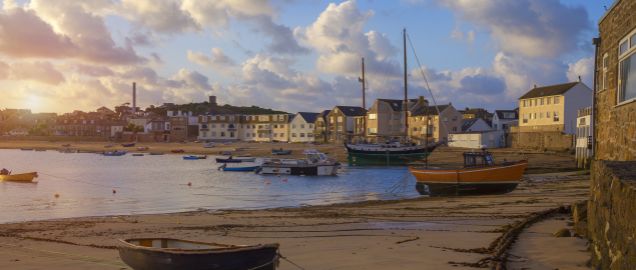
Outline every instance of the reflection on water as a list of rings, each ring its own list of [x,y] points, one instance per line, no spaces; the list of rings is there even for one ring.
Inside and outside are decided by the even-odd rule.
[[[38,184],[0,182],[0,223],[43,219],[120,214],[160,213],[206,209],[251,209],[325,204],[371,200],[406,198],[418,196],[414,188],[415,181],[405,168],[344,168],[338,177],[270,176],[263,176],[252,173],[218,171],[214,159],[187,161],[176,155],[134,157],[130,155],[119,157],[107,157],[91,153],[65,154],[54,151],[39,152],[14,150],[0,150],[0,167],[8,168],[15,173],[33,171],[39,172]]]

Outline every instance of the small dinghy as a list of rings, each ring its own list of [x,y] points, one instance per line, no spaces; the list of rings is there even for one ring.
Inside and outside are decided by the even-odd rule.
[[[246,270],[250,269],[267,270],[274,270],[277,266],[279,257],[278,252],[279,244],[241,245],[231,245],[201,242],[164,238],[150,238],[148,239],[134,239],[120,240],[118,248],[121,259],[128,265],[136,270],[175,270],[179,269],[198,270],[210,269],[223,270]]]
[[[292,150],[284,150],[281,148],[279,149],[272,149],[271,153],[273,154],[271,155],[290,155],[292,154]]]
[[[145,155],[142,153],[133,153],[132,156],[138,157],[143,156]]]
[[[182,149],[174,149],[170,151],[173,153],[183,153],[186,151]]]
[[[112,151],[102,152],[103,156],[121,156],[126,155],[127,152],[126,151],[122,151],[116,150],[118,151]]]
[[[183,159],[186,160],[194,160],[207,159],[207,155],[199,156],[194,155],[190,155],[188,156],[184,156]]]
[[[261,167],[260,166],[256,166],[238,167],[227,167],[227,163],[222,165],[217,169],[220,170],[224,171],[241,172],[252,172],[257,170]]]
[[[123,147],[134,147],[136,143],[125,143],[121,144],[122,146]]]
[[[28,172],[30,173],[12,174],[4,175],[0,175],[0,181],[25,182],[32,182],[35,178],[39,177],[38,176],[37,172]]]
[[[150,152],[149,155],[164,155],[164,153],[162,152]]]
[[[234,163],[251,162],[255,162],[255,158],[234,158],[231,156],[228,158],[216,158],[216,162],[219,163]]]

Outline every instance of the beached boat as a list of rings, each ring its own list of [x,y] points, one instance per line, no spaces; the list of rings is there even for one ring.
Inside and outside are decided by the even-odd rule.
[[[215,147],[215,144],[213,142],[210,142],[203,144],[203,147],[206,148],[211,148]]]
[[[243,172],[251,172],[255,171],[260,168],[260,166],[256,166],[238,167],[227,167],[227,164],[224,164],[217,169],[224,171]]]
[[[186,160],[194,160],[207,159],[207,155],[200,156],[190,155],[188,156],[184,156],[183,159]]]
[[[170,151],[173,153],[183,153],[186,151],[182,149],[174,149]]]
[[[179,269],[198,270],[210,269],[223,270],[255,269],[262,270],[274,270],[278,263],[278,244],[240,245],[231,245],[162,238],[151,238],[149,239],[134,239],[120,240],[118,248],[121,259],[135,270],[175,270]]]
[[[439,143],[427,145],[404,144],[397,142],[391,142],[393,143],[375,144],[350,144],[346,143],[345,147],[348,153],[348,160],[350,164],[359,165],[404,165],[414,161],[421,160],[425,158],[441,144]]]
[[[23,182],[32,182],[35,178],[39,177],[38,176],[37,172],[31,172],[27,173],[15,174],[4,175],[0,175],[0,181],[4,181]]]
[[[62,147],[67,147],[65,148],[71,147],[71,144],[63,144]]]
[[[279,149],[272,149],[271,153],[273,154],[271,155],[291,155],[292,151],[293,150],[285,150],[281,148]]]
[[[322,153],[315,150],[305,150],[306,159],[266,159],[261,166],[261,167],[257,172],[261,174],[275,174],[316,176],[317,175],[336,175],[341,165],[335,160]]]
[[[121,151],[117,150],[115,151],[111,151],[103,152],[102,155],[105,156],[122,156],[126,154],[128,152],[124,151]]]
[[[417,189],[421,194],[436,195],[459,195],[482,194],[498,194],[510,192],[516,188],[521,179],[528,164],[527,160],[511,162],[505,161],[497,165],[491,153],[484,150],[483,152],[464,152],[464,168],[458,169],[444,169],[420,167],[413,166],[409,167],[410,172],[414,175],[417,181]]]
[[[142,153],[133,153],[132,156],[138,157],[143,156],[145,155]]]
[[[135,143],[124,143],[120,145],[122,145],[122,147],[133,147],[137,144]]]
[[[145,151],[149,149],[149,147],[145,146],[144,146],[137,147],[137,150],[140,151]]]
[[[25,151],[32,151],[35,149],[31,148],[20,148],[20,150]]]
[[[149,155],[164,155],[164,153],[162,152],[150,152]]]
[[[216,158],[216,162],[219,163],[234,163],[251,162],[255,162],[255,158],[235,158],[231,156],[228,158]]]

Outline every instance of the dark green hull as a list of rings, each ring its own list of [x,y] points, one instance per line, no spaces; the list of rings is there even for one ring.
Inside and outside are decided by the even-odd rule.
[[[358,153],[351,153],[351,151],[348,155],[348,161],[350,165],[380,165],[385,166],[402,165],[406,165],[409,163],[423,160],[430,155],[430,152],[417,153],[403,154],[390,154],[382,153],[378,154]]]

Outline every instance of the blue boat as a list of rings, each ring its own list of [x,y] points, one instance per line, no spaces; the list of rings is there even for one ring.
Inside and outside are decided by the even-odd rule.
[[[194,160],[207,159],[207,156],[200,156],[191,155],[187,156],[184,156],[183,159],[186,160]]]
[[[118,151],[113,151],[103,152],[103,156],[122,156],[126,154],[128,152],[124,151],[120,151],[116,150]]]
[[[250,172],[255,171],[260,168],[260,166],[256,166],[240,167],[227,167],[227,164],[225,164],[221,166],[220,165],[219,170],[225,171],[244,172]]]
[[[255,158],[234,158],[231,156],[228,158],[216,158],[216,162],[219,163],[234,163],[251,162],[255,162]]]

